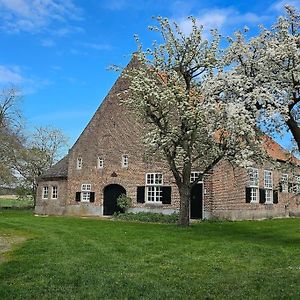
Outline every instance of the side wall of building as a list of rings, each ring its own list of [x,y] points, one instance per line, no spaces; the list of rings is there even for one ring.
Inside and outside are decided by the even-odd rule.
[[[224,161],[214,170],[212,182],[213,189],[211,213],[212,218],[228,219],[233,220],[255,219],[272,218],[277,217],[300,216],[300,196],[290,192],[280,192],[280,188],[281,172],[268,165],[258,168],[259,172],[259,188],[264,190],[264,170],[271,170],[273,179],[273,190],[278,191],[278,203],[274,204],[260,203],[246,203],[246,189],[248,181],[248,177],[247,170],[243,168],[233,168],[229,162]]]
[[[67,191],[67,187],[68,183],[66,179],[53,179],[55,180],[40,181],[38,185],[37,194],[36,196],[37,198],[36,202],[35,213],[43,215],[61,215],[65,214],[66,209]],[[53,199],[52,194],[52,188],[57,186],[57,199]],[[44,187],[48,187],[48,196],[46,199],[43,194]]]

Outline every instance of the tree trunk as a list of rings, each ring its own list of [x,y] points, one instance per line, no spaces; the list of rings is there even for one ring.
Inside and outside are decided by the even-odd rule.
[[[299,152],[300,150],[300,129],[297,123],[290,113],[290,120],[289,118],[286,122],[296,142],[298,147]]]
[[[190,222],[190,197],[191,191],[189,186],[184,185],[179,188],[180,200],[180,206],[179,225],[182,226],[189,226]]]

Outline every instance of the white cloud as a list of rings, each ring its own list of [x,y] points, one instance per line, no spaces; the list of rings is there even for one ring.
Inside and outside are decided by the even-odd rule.
[[[51,39],[44,39],[41,41],[41,45],[44,47],[50,48],[55,46],[55,42]]]
[[[130,6],[129,5],[128,1],[124,0],[106,0],[104,3],[104,7],[110,10],[116,11],[118,10],[122,10],[128,6]]]
[[[196,16],[197,24],[199,25],[203,25],[204,29],[204,34],[207,35],[209,30],[214,29],[218,29],[222,32],[226,31],[233,28],[234,26],[239,25],[239,27],[246,25],[260,24],[269,19],[269,16],[265,15],[258,15],[250,12],[246,13],[242,13],[232,8],[226,8],[222,9],[218,9],[204,10],[199,12]],[[177,22],[184,33],[188,34],[192,28],[192,23],[186,18],[180,18]]]
[[[87,48],[93,49],[96,50],[111,50],[112,48],[113,47],[108,44],[92,43],[85,42],[87,43],[82,43],[81,45]]]
[[[9,84],[17,85],[23,83],[25,80],[21,74],[19,67],[15,66],[8,66],[0,65],[0,84],[4,85]]]
[[[280,1],[275,1],[270,7],[270,9],[279,12],[283,12],[284,10],[284,6],[288,5],[299,9],[300,5],[300,0],[278,0]]]
[[[43,0],[45,1],[37,0],[0,0],[0,7],[1,27],[7,31],[16,32],[24,31],[33,33],[40,32],[52,24],[66,23],[71,20],[81,20],[82,11],[74,4],[72,0]]]
[[[30,94],[34,93],[41,88],[50,84],[52,83],[48,80],[43,79],[33,76],[26,76],[23,74],[24,72],[22,67],[18,66],[12,66],[0,65],[0,87],[3,87],[11,85],[16,86],[21,89],[23,94]]]

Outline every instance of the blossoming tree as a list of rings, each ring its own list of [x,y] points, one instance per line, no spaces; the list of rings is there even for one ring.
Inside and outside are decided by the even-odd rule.
[[[158,17],[158,27],[150,28],[160,33],[163,40],[162,44],[154,43],[152,49],[143,50],[137,38],[139,46],[138,51],[135,55],[139,65],[126,73],[131,83],[124,103],[135,111],[139,122],[144,122],[147,129],[145,137],[145,144],[148,150],[161,156],[167,163],[175,179],[180,194],[180,225],[188,225],[190,217],[190,198],[191,188],[208,173],[223,159],[227,159],[237,164],[245,164],[255,157],[262,157],[256,154],[262,149],[258,138],[255,121],[242,104],[228,101],[221,97],[214,97],[217,91],[212,83],[218,76],[220,66],[224,65],[219,50],[220,37],[216,31],[212,31],[212,36],[210,40],[203,38],[201,26],[197,26],[195,19],[191,18],[192,28],[190,35],[184,35],[176,23],[171,24],[168,20]],[[196,181],[190,182],[190,175],[193,170],[202,171]]]
[[[279,133],[283,133],[287,130],[289,130],[297,145],[298,150],[300,150],[300,40],[300,14],[294,8],[286,6],[286,16],[279,17],[277,21],[270,30],[262,27],[260,33],[247,41],[246,32],[239,31],[235,33],[235,37],[229,39],[230,45],[226,50],[225,59],[225,63],[230,70],[220,75],[215,84],[219,86],[219,93],[223,95],[226,90],[226,98],[230,97],[234,101],[244,103],[245,106],[261,124],[261,128],[270,134]]]

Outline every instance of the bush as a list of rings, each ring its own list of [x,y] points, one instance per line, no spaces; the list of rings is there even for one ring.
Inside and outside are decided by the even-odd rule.
[[[116,219],[118,219],[130,221],[151,222],[164,223],[177,223],[179,219],[179,214],[175,213],[174,213],[170,215],[165,215],[161,213],[140,212],[139,212],[137,213],[130,213],[116,214],[114,215]]]
[[[117,205],[119,209],[123,212],[125,212],[130,208],[132,203],[132,199],[124,194],[123,194],[119,196],[117,200]]]

